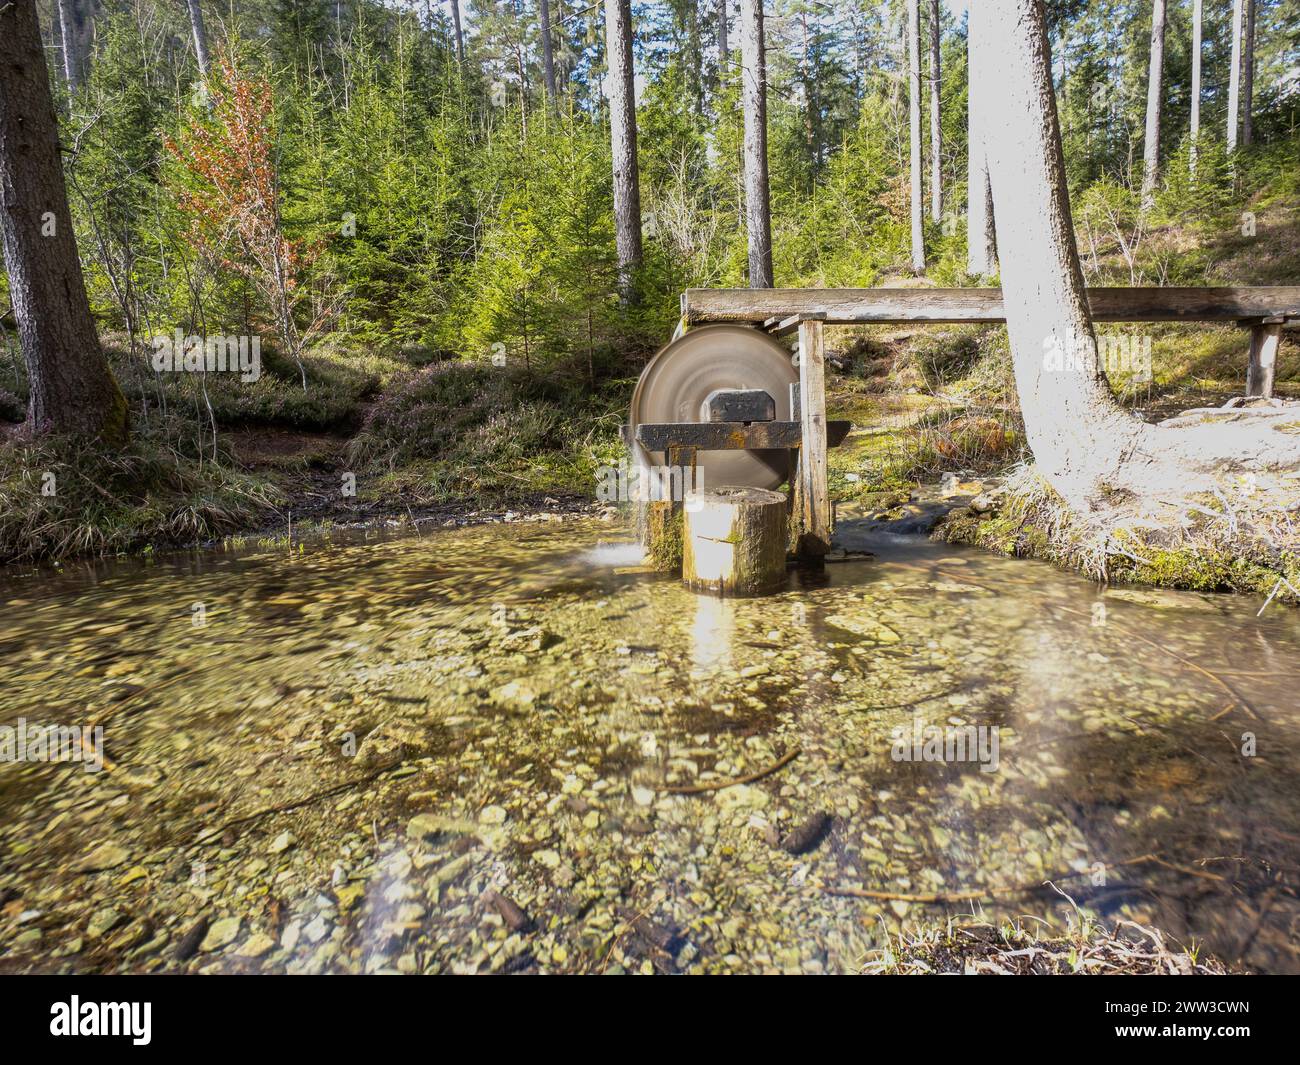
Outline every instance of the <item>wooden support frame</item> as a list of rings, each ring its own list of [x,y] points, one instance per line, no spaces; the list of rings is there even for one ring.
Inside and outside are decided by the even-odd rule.
[[[1273,394],[1277,358],[1284,318],[1268,318],[1257,324],[1252,325],[1247,376],[1246,397],[1272,398]]]
[[[832,528],[827,471],[828,449],[825,388],[824,324],[819,319],[805,319],[798,323],[799,351],[800,419],[803,426],[798,467],[792,474],[792,487],[797,479],[798,520],[797,555],[806,561],[818,561],[829,552]]]

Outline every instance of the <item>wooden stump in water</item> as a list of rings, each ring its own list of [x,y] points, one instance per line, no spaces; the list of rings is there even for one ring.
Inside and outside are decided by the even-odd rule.
[[[779,590],[785,584],[788,529],[786,496],[779,492],[743,487],[723,487],[692,492],[686,496],[682,546],[682,575],[691,589],[725,595],[748,596],[766,594]]]

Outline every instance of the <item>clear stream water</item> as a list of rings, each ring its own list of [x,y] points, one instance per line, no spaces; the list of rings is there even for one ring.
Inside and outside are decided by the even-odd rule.
[[[1300,972],[1295,884],[1300,868],[1300,613],[1242,598],[1098,586],[1052,567],[912,540],[878,544],[876,558],[831,564],[819,579],[793,573],[787,592],[758,600],[705,599],[636,567],[637,551],[607,525],[583,523],[499,525],[398,537],[370,532],[306,545],[206,551],[0,577],[0,723],[102,724],[107,765],[0,764],[0,968],[7,970],[537,971],[852,970],[879,953],[888,935],[962,915],[1037,917],[1060,928],[1076,915],[1132,920],[1256,970]],[[932,727],[998,738],[993,761],[899,760],[898,740]],[[802,854],[780,847],[788,832],[822,813],[831,819]],[[797,750],[779,769],[732,787],[673,792],[761,773]],[[493,891],[518,905],[531,927],[497,904]],[[843,897],[843,887],[881,892],[889,898]]]

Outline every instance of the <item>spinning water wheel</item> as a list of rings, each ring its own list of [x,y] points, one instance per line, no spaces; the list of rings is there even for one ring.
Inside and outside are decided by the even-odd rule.
[[[812,356],[817,368],[814,411],[804,411],[800,393],[809,378],[803,333],[799,353],[793,353],[767,332],[739,325],[714,324],[687,331],[662,348],[643,370],[632,397],[627,438],[640,469],[639,484],[684,484],[694,489],[689,498],[650,497],[646,524],[653,556],[655,537],[676,528],[683,537],[686,575],[692,583],[692,528],[706,520],[692,517],[705,505],[726,511],[737,526],[715,541],[735,545],[729,559],[739,565],[749,548],[741,546],[749,524],[764,529],[767,578],[754,582],[754,590],[771,585],[771,567],[784,564],[786,542],[792,541],[803,559],[821,558],[829,544],[829,515],[818,513],[816,522],[803,520],[814,510],[801,491],[800,462],[820,471],[820,510],[825,510],[825,447],[838,445],[850,429],[849,422],[825,422],[821,375],[821,335],[818,321]],[[811,454],[803,447],[810,424],[822,445]],[[789,501],[773,492],[788,482],[792,490]],[[684,530],[677,524],[685,502],[687,515]],[[769,541],[780,536],[779,557]],[[688,468],[692,476],[670,479]],[[780,505],[779,523],[771,516]],[[716,591],[727,583],[718,576]],[[695,547],[708,546],[697,538]]]

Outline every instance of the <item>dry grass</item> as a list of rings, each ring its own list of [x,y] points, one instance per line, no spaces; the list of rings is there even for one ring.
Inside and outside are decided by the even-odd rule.
[[[216,463],[187,456],[173,449],[161,436],[138,434],[124,451],[105,450],[93,444],[56,438],[0,444],[0,562],[52,560],[75,555],[99,555],[205,540],[248,525],[273,509],[278,499],[273,489]]]
[[[1174,949],[1157,930],[1124,920],[1109,928],[1091,921],[1076,912],[1077,918],[1063,931],[1035,919],[1021,918],[996,924],[976,918],[950,920],[944,925],[892,936],[886,933],[888,944],[864,958],[859,971],[863,974],[924,975],[949,974],[1032,975],[1222,975],[1229,971],[1214,958],[1201,958],[1196,948]]]

